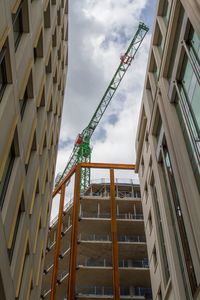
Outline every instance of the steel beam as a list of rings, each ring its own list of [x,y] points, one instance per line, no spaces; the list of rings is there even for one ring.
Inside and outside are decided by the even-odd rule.
[[[113,283],[114,299],[116,300],[120,300],[120,286],[119,267],[119,258],[118,245],[117,228],[116,209],[115,187],[114,176],[114,169],[110,169],[110,189],[111,209],[111,223],[112,243],[112,253],[113,273]]]
[[[133,164],[118,164],[102,163],[80,163],[80,166],[83,168],[94,168],[111,169],[120,169],[135,170],[135,165]]]
[[[77,165],[75,175],[74,197],[73,203],[72,222],[71,241],[71,245],[69,269],[69,277],[68,282],[67,299],[70,300],[74,300],[75,296],[76,275],[76,268],[77,248],[78,228],[78,223],[80,204],[80,187],[81,173],[81,169],[80,165]]]
[[[59,209],[58,222],[57,226],[56,241],[54,256],[54,262],[52,274],[51,285],[51,291],[50,300],[55,300],[56,290],[57,279],[58,267],[59,257],[60,251],[61,237],[61,233],[62,221],[64,205],[65,191],[65,184],[62,184],[61,191]]]
[[[72,168],[62,180],[55,188],[52,194],[52,198],[53,198],[57,195],[55,194],[58,194],[64,184],[66,184],[74,173],[75,173],[76,167],[76,165],[72,167]]]

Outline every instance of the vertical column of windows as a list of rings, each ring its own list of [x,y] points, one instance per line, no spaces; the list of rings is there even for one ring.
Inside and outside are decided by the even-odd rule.
[[[171,210],[172,208],[171,215],[173,220],[175,219],[178,226],[178,234],[180,238],[184,256],[185,264],[187,271],[191,289],[192,294],[196,293],[197,286],[197,282],[195,272],[188,241],[187,234],[185,228],[184,221],[181,208],[180,203],[178,192],[176,186],[175,180],[172,168],[170,157],[167,146],[165,141],[162,147],[162,156],[164,167],[163,173],[166,183],[166,188],[168,189],[169,199],[172,203],[172,207],[170,203]],[[177,247],[177,249],[180,253],[179,247],[180,247],[176,230],[175,228],[175,232]],[[181,267],[182,265],[182,257],[179,252],[179,256]],[[185,288],[187,284],[184,278],[185,284]],[[184,276],[184,269],[183,272],[183,278]],[[189,294],[187,298],[189,300]],[[187,288],[186,291],[187,293]]]
[[[159,205],[157,192],[154,180],[153,181],[151,185],[152,195],[152,196],[155,208],[155,215],[156,221],[158,225],[158,229],[159,233],[158,237],[160,240],[161,248],[161,252],[162,258],[164,265],[164,269],[163,267],[165,285],[167,284],[170,276],[169,269],[167,254],[166,249],[164,237],[162,221]]]
[[[195,32],[191,26],[191,28],[188,37],[188,42],[184,41],[182,42],[184,49],[184,56],[181,67],[180,72],[179,79],[175,81],[176,95],[175,103],[177,112],[181,125],[186,142],[193,169],[197,182],[197,186],[200,187],[199,183],[200,181],[200,106],[199,104],[200,86],[200,40]]]
[[[15,158],[15,154],[14,145],[13,143],[12,145],[9,152],[4,169],[2,177],[0,181],[0,208],[2,209],[4,202],[7,190],[9,183],[9,182],[13,167]]]
[[[17,217],[16,219],[14,231],[11,245],[9,249],[8,250],[8,255],[10,263],[11,263],[15,247],[15,245],[17,237],[19,227],[22,215],[25,210],[24,203],[23,193],[21,199],[20,204],[18,210]]]

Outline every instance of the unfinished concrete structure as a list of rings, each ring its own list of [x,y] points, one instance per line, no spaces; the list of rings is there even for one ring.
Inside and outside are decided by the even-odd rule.
[[[65,83],[67,70],[67,38],[68,4],[66,0],[0,0],[0,126],[1,130],[0,137],[0,300],[27,299],[40,299],[40,294],[42,274],[45,254],[47,234],[51,208],[51,195],[57,150]]]
[[[153,34],[139,123],[136,144],[137,157],[136,168],[139,173],[140,180],[146,233],[153,293],[153,299],[179,299],[183,300],[200,299],[200,168],[200,63],[200,2],[193,0],[159,0],[157,6],[157,14],[155,20],[155,26]]]
[[[64,213],[58,214],[63,218],[60,224],[60,219],[56,218],[51,222],[49,231],[44,271],[41,299],[133,299],[137,300],[142,299],[152,299],[151,294],[151,288],[146,243],[139,185],[135,184],[130,180],[126,183],[115,180],[115,183],[112,179],[109,183],[102,181],[92,183],[89,188],[85,193],[80,195],[80,202],[75,194],[72,201],[67,203],[63,210]],[[61,241],[60,250],[57,251],[56,242],[58,245],[59,235],[59,225],[61,232]],[[81,186],[76,182],[78,190]],[[62,188],[61,199],[64,196]],[[57,252],[57,262],[54,258]],[[77,229],[74,228],[77,221]],[[74,267],[71,261],[74,260]],[[78,208],[74,207],[76,203]],[[52,278],[55,276],[56,281]],[[58,266],[54,268],[55,264]]]

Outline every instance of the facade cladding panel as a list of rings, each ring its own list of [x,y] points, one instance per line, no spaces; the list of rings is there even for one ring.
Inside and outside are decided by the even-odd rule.
[[[149,268],[143,217],[139,186],[132,183],[118,183],[115,185],[116,213],[117,228],[115,232],[117,233],[117,249],[119,276],[119,285],[113,284],[114,272],[114,266],[113,241],[111,229],[112,225],[111,208],[111,199],[110,184],[102,180],[97,183],[93,183],[85,193],[81,195],[77,239],[76,279],[74,295],[75,299],[114,299],[114,289],[120,287],[120,299],[133,299],[137,300],[141,299],[152,299]],[[72,218],[73,207],[72,201],[67,203],[64,210],[62,226],[62,235],[57,278],[56,299],[66,299],[68,286],[70,258],[71,240],[73,219]],[[56,239],[57,217],[50,224],[44,270],[41,299],[50,299],[51,291],[51,285]],[[73,252],[71,255],[76,256]]]
[[[159,0],[158,4],[147,72],[136,142],[137,160],[137,170],[139,174],[141,185],[142,201],[147,239],[148,253],[150,260],[150,269],[153,293],[153,299],[200,299],[200,163],[200,17],[200,5],[198,1],[192,0]]]
[[[0,140],[0,296],[1,300],[26,299],[40,299],[40,294],[48,228],[51,208],[51,192],[53,183],[59,133],[67,69],[68,5],[67,0],[31,0],[27,1],[3,0],[0,3],[0,125],[1,129]]]

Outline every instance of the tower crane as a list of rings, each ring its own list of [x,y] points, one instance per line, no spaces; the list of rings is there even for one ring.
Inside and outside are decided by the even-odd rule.
[[[140,22],[138,26],[137,30],[125,54],[121,55],[120,59],[120,63],[115,73],[104,94],[98,106],[89,123],[85,129],[78,135],[75,141],[73,150],[70,156],[67,164],[63,172],[64,173],[59,173],[56,177],[55,183],[56,187],[75,164],[82,162],[91,162],[91,154],[92,150],[90,145],[90,141],[93,134],[100,121],[108,106],[116,91],[122,80],[133,60],[142,42],[149,29],[143,22]],[[90,169],[82,168],[81,173],[81,191],[85,191],[89,187],[90,181]]]

